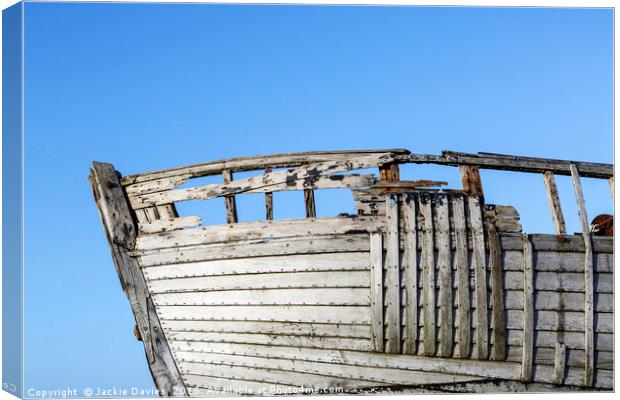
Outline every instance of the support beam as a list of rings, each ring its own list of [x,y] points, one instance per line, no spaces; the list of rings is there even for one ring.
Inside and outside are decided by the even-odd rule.
[[[435,273],[434,247],[433,228],[432,205],[430,197],[421,194],[418,198],[419,202],[418,206],[423,220],[422,231],[422,255],[421,261],[423,288],[423,309],[424,313],[423,317],[424,335],[422,355],[429,356],[434,356],[436,351],[436,319],[435,314],[436,310]]]
[[[489,334],[488,329],[488,293],[487,288],[486,255],[483,224],[482,217],[482,199],[472,196],[468,198],[469,218],[472,241],[472,258],[475,286],[474,304],[475,304],[474,322],[476,337],[473,358],[480,360],[487,359],[488,355]]]
[[[468,358],[470,354],[471,338],[471,316],[470,293],[469,276],[470,278],[470,268],[468,258],[468,248],[466,226],[465,207],[464,203],[465,199],[463,194],[454,194],[452,197],[452,209],[454,222],[455,250],[455,258],[458,304],[457,312],[458,328],[457,332],[458,342],[455,352],[455,357],[460,358]]]
[[[271,221],[269,220],[273,220],[273,193],[271,192],[265,192],[265,202],[266,220]],[[272,168],[271,167],[267,167],[264,171],[266,175],[267,174],[272,172]]]
[[[400,297],[400,269],[399,262],[400,254],[399,246],[400,242],[399,233],[399,211],[398,204],[399,202],[397,194],[386,194],[386,235],[385,288],[385,299],[386,313],[385,317],[386,331],[386,353],[401,353],[401,323],[400,314],[401,310]]]
[[[479,169],[477,166],[463,165],[459,167],[461,175],[462,181],[463,191],[468,194],[479,197],[483,200],[483,189],[482,187]]]
[[[371,328],[373,348],[375,352],[384,352],[384,329],[383,272],[383,240],[381,232],[372,232],[370,235],[370,266],[371,270],[370,274],[371,296]]]
[[[235,195],[229,195],[225,197],[225,202],[227,217],[227,224],[237,223],[238,221],[237,213]],[[224,184],[230,184],[233,180],[233,175],[231,170],[227,169],[223,171]]]
[[[403,353],[408,354],[416,354],[417,349],[418,327],[418,258],[417,249],[418,245],[416,211],[416,198],[414,194],[405,194],[403,201],[404,239],[404,252],[403,256],[404,278],[404,283],[406,299],[405,301],[406,305],[405,318],[406,321]]]
[[[310,189],[304,189],[304,200],[305,206],[306,218],[316,218],[316,212],[315,201],[314,190]]]
[[[608,181],[612,198],[612,201],[615,201],[615,193],[614,182],[614,178],[612,175],[612,177],[608,179]]]
[[[379,166],[380,176],[380,180],[388,182],[396,182],[400,180],[399,167],[398,163],[387,163]]]
[[[549,171],[546,171],[543,176],[548,200],[554,225],[555,235],[566,235],[566,228],[556,184],[555,178],[553,173]]]
[[[534,331],[535,327],[534,322],[534,278],[533,255],[532,245],[528,236],[524,234],[523,239],[524,275],[524,282],[523,303],[524,307],[523,316],[523,328],[522,351],[522,369],[521,378],[523,382],[532,382],[534,344]]]
[[[563,383],[564,379],[566,363],[566,347],[562,342],[557,342],[555,349],[554,368],[552,382],[553,384],[560,385]]]
[[[441,196],[437,198],[436,211],[437,219],[436,238],[436,242],[438,249],[437,261],[439,270],[438,275],[439,287],[439,295],[438,299],[439,307],[439,344],[437,354],[440,357],[451,357],[452,353],[453,339],[453,329],[452,312],[453,306],[452,289],[453,291],[452,278],[451,245],[449,211],[447,196]]]
[[[500,236],[496,228],[492,222],[487,224],[489,255],[490,285],[491,285],[492,323],[493,346],[490,358],[492,360],[501,361],[506,358],[506,348],[504,298],[502,253]]]

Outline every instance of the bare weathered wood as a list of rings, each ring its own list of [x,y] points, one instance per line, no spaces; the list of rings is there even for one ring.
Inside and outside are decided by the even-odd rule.
[[[566,346],[562,343],[558,342],[556,343],[555,352],[554,362],[553,383],[559,385],[563,383],[565,371],[566,363]]]
[[[551,171],[546,171],[543,176],[548,200],[553,221],[556,235],[566,235],[566,228],[564,218],[558,193],[554,175]]]
[[[530,241],[535,251],[571,252],[585,252],[585,247],[582,235],[572,235],[561,237],[551,234],[530,234]],[[591,242],[594,253],[604,253],[613,254],[613,237],[601,237],[591,236]],[[522,248],[521,238],[518,236],[502,236],[502,248],[505,250],[518,250]]]
[[[412,181],[393,181],[381,180],[371,186],[371,189],[381,189],[386,192],[395,191],[393,192],[406,191],[410,191],[419,188],[434,187],[443,186],[447,185],[447,182],[441,181],[420,180]]]
[[[304,198],[306,218],[314,218],[316,217],[316,213],[315,200],[314,191],[311,189],[305,189],[304,192]]]
[[[450,228],[448,200],[446,196],[440,196],[437,200],[436,210],[437,216],[436,240],[438,248],[437,262],[439,270],[438,280],[440,288],[438,301],[439,309],[439,330],[437,355],[441,357],[450,357],[452,354],[453,339],[452,334],[453,325],[452,318],[452,271],[450,241]]]
[[[426,356],[434,356],[436,351],[436,334],[435,305],[436,301],[435,296],[435,271],[433,227],[432,204],[430,198],[421,194],[418,198],[419,202],[418,207],[424,222],[421,228],[421,245],[422,247],[421,266],[423,277],[423,315],[424,337],[422,354]]]
[[[404,196],[403,205],[404,235],[405,244],[403,257],[404,271],[405,300],[406,306],[405,318],[406,322],[404,338],[403,351],[406,354],[416,354],[417,350],[418,322],[418,267],[416,209],[416,199],[414,195],[409,194]]]
[[[127,185],[180,176],[186,179],[219,174],[225,169],[238,172],[263,169],[267,167],[277,168],[282,167],[288,168],[301,166],[306,164],[327,162],[374,155],[380,156],[388,154],[396,157],[400,160],[405,160],[410,152],[404,149],[387,149],[383,150],[363,150],[341,151],[327,151],[305,152],[245,157],[234,158],[203,163],[140,174],[129,175],[122,178],[122,184]]]
[[[504,304],[504,297],[502,255],[501,243],[499,235],[494,225],[490,222],[487,227],[489,250],[489,265],[491,290],[492,318],[492,323],[491,328],[493,336],[493,346],[490,359],[495,360],[502,360],[506,357],[505,348]]]
[[[233,223],[237,223],[238,221],[235,196],[233,195],[228,195],[224,197],[225,202],[227,223],[231,224]],[[226,169],[222,171],[224,183],[229,185],[233,181],[233,177],[231,169]]]
[[[379,167],[380,175],[380,180],[386,182],[398,182],[400,179],[399,167],[397,163],[390,162],[382,165]]]
[[[158,217],[160,219],[173,219],[178,217],[179,216],[173,203],[169,204],[165,204],[156,206]]]
[[[518,156],[512,156],[484,153],[473,154],[448,151],[444,151],[441,156],[435,155],[413,154],[409,155],[409,162],[416,163],[428,163],[458,166],[463,165],[471,165],[486,169],[507,170],[534,173],[542,173],[549,171],[557,175],[571,175],[570,169],[570,165],[573,164],[577,166],[582,176],[589,177],[607,179],[613,176],[613,165],[600,163],[578,162],[571,161]]]
[[[268,221],[273,220],[273,193],[271,192],[265,192],[265,206],[266,220]],[[271,173],[273,168],[269,167],[268,167],[264,169],[264,173]]]
[[[201,223],[201,218],[194,216],[190,216],[186,217],[182,217],[171,219],[162,219],[156,220],[152,222],[142,223],[139,224],[139,232],[142,234],[161,233],[191,227],[199,226]]]
[[[608,179],[608,181],[612,198],[612,203],[615,199],[615,193],[614,182],[614,178],[613,176]]]
[[[585,206],[579,171],[576,165],[571,164],[570,167],[574,188],[577,200],[580,219],[585,250],[584,261],[585,303],[584,309],[585,311],[584,325],[585,337],[584,386],[592,386],[594,378],[594,285],[593,256],[589,222]]]
[[[135,209],[143,208],[154,205],[193,200],[207,200],[213,198],[243,193],[258,193],[293,190],[324,188],[341,188],[370,186],[374,181],[374,177],[366,175],[341,175],[336,173],[359,169],[371,168],[394,161],[394,157],[389,155],[369,156],[308,165],[264,174],[234,181],[230,183],[214,184],[184,189],[179,189],[130,197],[131,206]]]
[[[470,273],[469,269],[468,252],[464,195],[456,195],[452,197],[452,212],[454,223],[455,247],[455,260],[457,287],[458,306],[456,311],[457,315],[457,323],[458,327],[457,332],[458,344],[455,350],[455,356],[459,358],[465,358],[469,357],[470,349],[471,327],[470,297],[469,278]]]
[[[118,176],[111,164],[100,163],[94,162],[89,179],[100,212],[121,284],[129,299],[136,321],[137,327],[143,342],[148,363],[154,382],[161,394],[172,396],[182,396],[187,395],[185,387],[163,332],[145,280],[135,259],[129,256],[127,247],[133,243],[136,235],[136,228],[131,217],[125,196],[121,188]]]
[[[524,286],[523,296],[524,300],[523,317],[523,340],[521,362],[522,360],[522,367],[521,380],[528,382],[532,380],[535,325],[534,316],[534,280],[533,257],[533,253],[531,244],[527,236],[523,236],[524,270]]]
[[[474,301],[475,305],[474,322],[476,338],[473,357],[476,359],[488,359],[488,308],[487,303],[488,299],[486,265],[486,256],[483,224],[481,206],[481,199],[478,197],[470,196],[468,199],[469,218],[473,250],[472,259],[475,282],[475,292]]]
[[[378,232],[370,233],[370,266],[371,270],[370,275],[371,311],[371,328],[373,347],[376,352],[384,352],[384,310],[383,306],[384,302],[383,297],[383,239],[382,234]]]
[[[385,317],[386,333],[386,352],[391,353],[401,353],[400,288],[400,264],[399,259],[400,255],[399,246],[400,241],[399,234],[399,199],[397,194],[386,194],[386,234],[385,287],[385,299],[387,304]]]
[[[463,191],[469,195],[478,197],[482,199],[483,197],[483,190],[479,170],[477,166],[464,165],[459,167],[462,181]]]

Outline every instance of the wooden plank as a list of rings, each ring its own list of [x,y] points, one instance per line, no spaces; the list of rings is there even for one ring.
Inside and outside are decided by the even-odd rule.
[[[437,223],[436,232],[436,240],[438,248],[437,262],[439,269],[438,275],[439,287],[438,306],[439,304],[439,331],[437,356],[444,357],[450,357],[452,354],[453,339],[452,334],[453,327],[452,316],[452,307],[453,303],[452,294],[452,269],[450,243],[450,226],[448,201],[447,196],[438,196],[436,206]]]
[[[271,192],[265,192],[265,204],[266,220],[268,221],[273,220],[273,193]],[[264,172],[265,174],[270,173],[272,172],[272,168],[268,167],[269,168],[265,168]]]
[[[342,172],[358,169],[365,169],[374,167],[394,161],[394,157],[388,154],[377,156],[368,156],[328,162],[312,164],[280,171],[276,171],[235,181],[230,183],[214,184],[191,188],[166,191],[143,195],[129,198],[133,208],[137,209],[154,205],[193,200],[206,200],[222,196],[244,193],[260,193],[287,190],[295,190],[325,188],[337,188],[363,186],[369,186],[369,176],[351,175],[332,175]]]
[[[356,218],[338,217],[331,218],[307,219],[246,222],[231,225],[222,225],[206,226],[194,229],[184,230],[141,236],[136,240],[136,249],[143,250],[174,248],[179,248],[188,246],[218,243],[230,243],[236,241],[262,239],[267,238],[271,239],[288,237],[311,236],[342,234],[346,234],[350,232],[366,232],[378,230],[382,226],[382,221],[375,217],[360,217]]]
[[[571,163],[579,168],[582,176],[587,177],[607,179],[613,176],[613,165],[611,164],[582,162],[518,156],[512,156],[484,153],[473,154],[444,151],[441,156],[420,154],[411,154],[408,161],[414,163],[428,163],[458,166],[465,165],[470,165],[485,169],[507,170],[534,173],[543,173],[547,171],[553,172],[556,175],[571,175],[570,168]]]
[[[135,251],[131,254],[139,259],[139,263],[143,267],[214,260],[235,259],[246,257],[254,257],[284,255],[334,253],[343,253],[369,251],[368,234],[346,234],[342,235],[333,235],[283,238],[269,238],[194,246],[181,249],[170,249],[142,251]]]
[[[417,243],[416,204],[416,197],[412,194],[406,194],[403,199],[404,240],[405,240],[403,257],[404,271],[405,305],[406,303],[405,319],[406,323],[404,333],[403,353],[408,354],[416,354],[417,350],[418,316],[418,264]]]
[[[463,190],[463,192],[476,197],[483,198],[483,192],[479,170],[478,166],[472,166],[464,165],[459,167],[461,175]]]
[[[457,313],[457,323],[458,327],[457,331],[458,345],[455,350],[455,357],[462,358],[468,358],[470,351],[471,328],[470,294],[469,279],[470,273],[468,257],[467,238],[464,199],[464,195],[452,195],[452,213],[454,222],[455,240],[455,260],[457,287],[458,306],[456,311]]]
[[[259,395],[285,393],[290,393],[291,391],[298,390],[295,386],[290,386],[279,384],[266,384],[263,382],[258,382],[229,378],[216,377],[201,375],[185,374],[183,376],[189,391],[193,397],[224,396],[229,396],[234,394],[243,395]]]
[[[565,371],[566,363],[566,347],[563,343],[557,342],[555,350],[554,369],[553,376],[553,383],[559,385],[563,383]]]
[[[321,254],[296,254],[281,256],[275,256],[251,257],[231,259],[221,259],[189,263],[181,263],[143,268],[143,273],[148,280],[209,276],[285,272],[341,271],[349,271],[356,270],[360,271],[369,270],[368,250],[364,252],[352,252],[346,253],[346,257],[331,253]]]
[[[585,292],[585,281],[582,273],[573,273],[537,272],[534,281],[534,286],[536,290],[546,290],[568,292]],[[613,293],[613,274],[599,273],[596,277],[594,284],[594,291],[598,293]],[[505,272],[506,289],[513,290],[522,289],[522,282],[515,280],[521,277],[522,272],[512,271]]]
[[[501,253],[502,253],[500,238],[495,226],[491,223],[487,223],[487,227],[489,251],[489,264],[491,292],[492,316],[491,326],[493,337],[493,346],[490,359],[499,361],[505,359],[505,337],[504,314],[504,292],[502,270],[503,270]]]
[[[577,200],[580,219],[585,250],[584,261],[585,304],[584,330],[585,332],[585,356],[584,379],[584,386],[592,387],[594,376],[594,281],[592,245],[590,235],[590,227],[585,205],[579,172],[576,165],[571,164],[570,167],[574,188]]]
[[[371,186],[370,190],[380,189],[384,192],[398,192],[411,191],[420,188],[433,187],[444,186],[448,184],[447,182],[441,181],[420,180],[412,181],[393,181],[381,180]]]
[[[371,326],[373,346],[375,351],[380,352],[384,352],[384,310],[383,306],[384,302],[383,297],[383,239],[382,234],[378,232],[370,233],[370,264],[371,270],[370,274],[371,318]]]
[[[320,337],[310,335],[306,336],[296,335],[292,336],[286,335],[273,335],[249,332],[250,333],[241,333],[195,332],[178,332],[167,330],[166,337],[171,341],[200,342],[259,344],[277,346],[289,346],[311,348],[333,349],[338,350],[372,351],[372,344],[369,338],[362,339],[358,338]]]
[[[166,331],[185,332],[207,332],[230,333],[256,333],[270,335],[306,336],[327,337],[335,337],[366,339],[370,338],[371,326],[366,324],[345,324],[339,325],[335,324],[315,323],[296,323],[264,321],[203,321],[181,320],[169,320],[161,319],[161,325]]]
[[[484,359],[488,358],[488,314],[487,297],[486,256],[484,234],[481,205],[482,200],[477,197],[469,196],[468,201],[469,218],[473,252],[472,259],[475,282],[475,294],[474,298],[475,308],[474,319],[476,339],[476,344],[474,348],[473,358],[478,359]]]
[[[230,224],[238,222],[238,218],[237,213],[235,195],[228,195],[224,197],[225,202],[227,223]],[[226,169],[222,171],[224,183],[229,185],[233,180],[233,175],[231,169]]]
[[[541,291],[537,290],[534,302],[535,310],[564,311],[584,311],[584,293],[576,292]],[[507,290],[505,296],[505,305],[506,309],[515,310],[523,310],[523,289],[519,291],[515,290]],[[599,293],[595,295],[595,312],[613,312],[614,305],[612,293]]]
[[[528,236],[523,236],[524,270],[524,290],[523,294],[524,298],[523,319],[523,333],[522,369],[521,379],[526,382],[530,382],[532,378],[534,343],[534,332],[535,328],[533,299],[534,301],[534,283],[533,254],[532,247],[530,242]]]
[[[370,283],[368,271],[321,271],[319,272],[273,273],[255,274],[246,274],[185,278],[148,281],[152,294],[159,293],[225,290],[258,289],[297,288],[327,288],[331,287],[352,288],[370,288]]]
[[[400,180],[399,167],[397,163],[392,162],[383,164],[379,168],[381,181],[393,182],[397,182]]]
[[[305,189],[304,192],[304,198],[306,218],[316,218],[316,213],[315,200],[314,191],[311,189]]]
[[[555,368],[557,355],[556,348],[536,348],[534,352],[534,365],[549,365]],[[584,359],[584,350],[566,349],[565,358],[565,369],[569,370],[579,368],[583,373]],[[595,357],[595,363],[596,369],[600,369],[613,370],[613,352],[603,352],[597,351]],[[509,346],[507,352],[507,362],[519,362],[522,352],[521,346]],[[579,386],[584,386],[581,382]]]
[[[562,210],[554,175],[551,171],[546,171],[543,176],[548,200],[553,221],[556,235],[566,235],[566,228]]]
[[[156,208],[160,219],[173,219],[179,217],[174,204],[164,204],[162,205],[157,205]]]
[[[549,331],[537,330],[535,337],[535,347],[538,348],[544,347],[554,349],[557,343],[557,335],[558,331],[554,330]],[[564,338],[564,345],[568,348],[578,350],[584,350],[584,332],[571,332],[561,331]],[[596,348],[601,351],[613,352],[614,346],[613,334],[609,333],[596,333],[595,338]],[[523,342],[523,331],[516,329],[506,329],[507,338],[506,341],[508,345],[515,346],[521,346]]]
[[[612,202],[615,201],[615,195],[614,182],[614,178],[613,176],[608,179],[608,183],[609,185],[612,198]]]
[[[142,223],[139,224],[139,230],[140,234],[145,234],[160,233],[192,227],[198,226],[202,223],[200,217],[192,216],[182,217],[171,219],[160,219],[152,222]]]
[[[159,319],[149,293],[146,282],[134,258],[129,256],[127,249],[135,240],[136,230],[126,200],[122,192],[118,176],[111,164],[100,163],[94,162],[89,179],[108,239],[114,261],[123,289],[126,293],[136,320],[136,326],[144,346],[149,368],[155,384],[161,395],[185,396],[187,392],[161,327]]]
[[[536,312],[536,318],[533,326],[537,330],[548,330],[552,331],[563,330],[566,332],[584,332],[584,312],[565,312],[561,319],[556,311],[548,311],[542,310]],[[594,328],[594,332],[599,333],[611,333],[613,330],[613,313],[597,313],[596,322]],[[524,329],[524,316],[523,311],[506,310],[506,329]],[[528,339],[524,337],[524,342]]]
[[[423,222],[421,226],[421,242],[422,248],[421,263],[421,267],[423,275],[423,315],[424,337],[422,354],[426,356],[434,356],[436,351],[436,336],[435,305],[436,301],[435,284],[434,238],[433,237],[433,221],[431,197],[420,194],[418,198],[419,203],[418,206]]]
[[[382,149],[380,150],[323,151],[290,153],[247,157],[232,158],[224,160],[220,160],[140,174],[129,175],[122,178],[122,185],[130,185],[136,183],[181,176],[187,179],[192,178],[220,174],[225,168],[238,172],[263,169],[267,167],[277,168],[282,167],[290,168],[312,163],[326,162],[375,155],[379,156],[389,154],[400,160],[405,160],[410,151],[403,149]]]
[[[163,319],[190,320],[202,320],[206,321],[215,320],[268,321],[314,323],[355,324],[370,324],[370,308],[355,306],[255,306],[251,307],[243,306],[227,306],[223,307],[209,306],[196,307],[192,306],[158,306],[158,315]]]
[[[534,267],[536,272],[554,272],[558,273],[571,272],[578,272],[583,274],[584,269],[584,252],[565,252],[543,251],[538,251],[536,255],[535,263]],[[614,269],[613,253],[594,253],[594,267],[596,273],[611,273]],[[523,252],[504,249],[503,256],[504,269],[507,271],[512,270],[522,270],[523,260]],[[582,238],[580,238],[582,243],[583,244]]]
[[[133,196],[169,190],[181,185],[187,181],[188,176],[179,175],[173,177],[165,178],[142,182],[134,184],[124,185],[124,188],[128,196]]]
[[[560,237],[556,235],[540,234],[531,234],[529,237],[534,251],[579,252],[585,252],[584,241],[582,235],[576,235]],[[591,237],[592,248],[595,253],[606,253],[613,254],[613,237]],[[521,240],[519,236],[502,236],[502,248],[505,250],[516,250],[521,249]]]
[[[176,293],[154,294],[153,299],[155,305],[184,305],[203,306],[245,305],[249,306],[262,305],[335,305],[370,306],[370,296],[367,288],[348,288],[344,290],[337,288],[290,288],[284,289],[235,290],[225,291],[209,291]]]
[[[386,332],[386,346],[385,351],[389,353],[400,353],[401,351],[400,289],[399,242],[399,210],[398,206],[399,200],[398,195],[394,194],[386,194],[386,235],[385,284],[384,293],[386,304],[385,318]]]

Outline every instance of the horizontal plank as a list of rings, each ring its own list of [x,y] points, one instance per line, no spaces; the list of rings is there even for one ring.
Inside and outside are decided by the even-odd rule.
[[[535,272],[578,272],[583,273],[584,261],[584,252],[566,252],[544,251],[537,251],[533,260]],[[523,270],[523,254],[522,250],[505,250],[502,255],[504,268],[506,270]],[[594,272],[611,273],[614,271],[614,262],[612,253],[594,253]]]
[[[582,235],[575,235],[559,236],[548,234],[530,234],[529,236],[534,252],[546,251],[569,252],[584,252],[585,249]],[[613,253],[613,238],[609,237],[600,237],[592,236],[592,243],[594,252],[609,253]],[[522,239],[521,235],[511,235],[505,234],[501,236],[502,250],[522,250]]]
[[[281,256],[273,256],[204,261],[192,263],[174,264],[143,268],[143,273],[148,280],[209,276],[282,272],[342,271],[347,270],[369,270],[369,254],[365,252],[352,252],[343,257],[333,253],[321,254],[300,254]]]
[[[303,152],[232,158],[168,169],[139,174],[128,175],[122,178],[121,183],[126,186],[137,183],[179,176],[190,178],[219,174],[226,169],[236,172],[264,169],[266,167],[278,168],[283,167],[295,167],[310,163],[324,162],[363,156],[388,154],[399,155],[409,154],[409,150],[401,149],[382,149],[378,150],[364,150],[330,151]]]
[[[358,306],[233,306],[220,307],[216,306],[157,306],[159,318],[170,320],[194,320],[263,321],[297,322],[320,323],[349,324],[370,324],[370,308]]]
[[[235,259],[254,257],[299,254],[311,254],[330,253],[337,257],[344,257],[344,253],[369,251],[369,243],[368,234],[348,234],[346,235],[335,235],[320,237],[306,237],[275,239],[264,239],[225,244],[204,245],[194,246],[190,248],[157,250],[145,252],[136,251],[131,254],[137,258],[141,267],[195,262],[212,260]]]
[[[548,171],[558,175],[571,175],[570,170],[570,165],[573,164],[578,167],[580,175],[584,177],[607,179],[613,176],[613,164],[572,161],[531,157],[502,155],[487,153],[481,153],[475,154],[447,151],[443,151],[441,155],[410,154],[409,161],[415,163],[427,163],[457,166],[464,165],[470,165],[477,166],[482,169],[508,170],[513,171],[535,173],[544,173]]]
[[[189,216],[187,217],[181,217],[169,219],[160,219],[152,222],[139,224],[139,233],[143,235],[146,234],[151,234],[165,232],[199,226],[201,223],[201,217]]]
[[[148,281],[151,294],[177,292],[212,291],[223,290],[297,288],[369,288],[370,284],[369,271],[324,271],[322,272],[302,272],[282,273],[248,274],[173,279]]]
[[[188,229],[157,234],[139,236],[136,242],[136,249],[146,251],[155,249],[178,248],[189,246],[263,239],[270,239],[305,236],[336,235],[369,232],[378,230],[383,221],[372,217],[359,217],[353,218],[338,217],[334,218],[311,218],[307,219],[251,222],[223,225],[207,226],[194,229]]]
[[[183,374],[183,379],[189,394],[193,397],[221,396],[242,395],[262,395],[274,393],[289,393],[297,390],[296,386],[271,384],[267,385],[263,382],[245,381],[234,378],[227,378],[199,375]]]
[[[155,305],[235,305],[345,305],[370,306],[370,294],[368,288],[339,288],[303,289],[295,288],[293,289],[270,289],[248,290],[212,291],[152,294],[153,300]]]
[[[368,155],[339,160],[317,163],[281,170],[269,172],[243,179],[239,179],[234,181],[189,188],[172,190],[129,197],[130,204],[135,209],[158,205],[194,200],[206,200],[227,195],[246,193],[260,193],[287,190],[313,189],[318,187],[329,188],[344,187],[369,186],[369,177],[354,175],[350,178],[346,178],[342,175],[333,175],[342,172],[377,167],[383,164],[392,162],[396,159],[391,154],[382,154],[378,155]]]
[[[180,175],[147,181],[127,185],[124,185],[125,192],[129,197],[133,196],[157,192],[169,190],[181,185],[187,181],[191,177],[188,173],[184,175]]]
[[[534,350],[534,364],[554,365],[555,361],[555,348],[541,348],[539,347]],[[601,351],[595,351],[595,368],[600,369],[605,369],[609,370],[613,369],[613,352]],[[566,365],[570,367],[584,367],[585,354],[583,350],[579,350],[567,348]],[[509,345],[507,349],[507,356],[506,360],[510,362],[517,362],[521,360],[522,350],[521,346],[515,346]]]
[[[534,302],[535,310],[553,310],[576,311],[584,311],[585,299],[584,293],[580,292],[567,292],[545,291],[536,291]],[[595,311],[600,312],[613,312],[614,302],[612,293],[597,293],[594,300]],[[519,310],[523,309],[523,292],[518,290],[507,290],[505,293],[505,309]]]
[[[252,344],[261,344],[275,346],[288,346],[312,348],[335,349],[365,351],[372,351],[372,344],[369,338],[362,339],[358,338],[344,338],[336,337],[273,335],[254,333],[224,333],[202,332],[184,332],[166,331],[166,336],[168,340],[183,342],[241,343]]]
[[[257,333],[269,335],[313,336],[322,337],[363,338],[368,338],[370,334],[370,325],[358,324],[345,324],[341,325],[322,323],[301,323],[261,321],[220,321],[216,320],[204,321],[169,320],[161,319],[161,324],[164,329],[172,331],[183,332],[208,332],[231,333]]]
[[[171,347],[175,352],[182,351],[188,351],[200,353],[219,353],[244,355],[260,357],[289,359],[293,360],[312,361],[342,365],[352,365],[399,369],[460,375],[517,380],[520,376],[520,364],[516,363],[479,360],[462,360],[445,358],[423,357],[410,355],[364,352],[342,350],[306,349],[291,347],[276,347],[264,345],[231,344],[211,343],[188,343],[171,341]]]
[[[584,332],[562,332],[537,330],[535,337],[535,347],[542,347],[554,349],[557,342],[560,341],[565,344],[567,348],[582,350],[584,349]],[[600,351],[612,352],[614,349],[613,333],[597,333],[595,336],[595,348]],[[506,342],[508,345],[519,346],[523,343],[522,337],[523,331],[510,329],[507,331]]]
[[[575,332],[583,332],[584,328],[584,312],[565,311],[561,317],[556,311],[536,311],[535,316],[535,330],[557,330],[562,328],[566,331]],[[613,313],[595,313],[595,332],[602,333],[613,333]],[[523,320],[522,311],[510,310],[506,310],[507,329],[523,329]]]
[[[613,371],[599,369],[594,371],[594,387],[602,389],[612,389],[614,384]],[[533,366],[533,377],[534,381],[546,383],[553,383],[553,377],[554,367],[551,366],[538,364]],[[579,368],[569,367],[565,374],[564,385],[583,386],[584,380],[584,368]]]
[[[583,273],[568,273],[538,272],[534,274],[534,284],[536,291],[552,291],[575,292],[583,292],[585,288]],[[598,293],[613,293],[613,274],[602,273],[594,274],[594,291]],[[505,289],[510,290],[519,290],[523,289],[523,272],[509,271],[504,273]]]
[[[366,367],[353,365],[324,363],[320,362],[283,359],[273,359],[262,357],[255,357],[243,355],[182,352],[178,352],[177,357],[183,363],[188,362],[240,366],[291,371],[328,377],[368,380],[392,385],[433,384],[474,381],[481,378],[476,378],[469,376],[461,376],[390,368]]]

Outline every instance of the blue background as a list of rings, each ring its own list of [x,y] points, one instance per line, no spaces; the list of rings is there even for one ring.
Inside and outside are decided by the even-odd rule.
[[[613,38],[613,11],[609,9],[558,9],[174,5],[26,3],[25,12],[25,388],[48,389],[63,387],[152,387],[141,343],[133,339],[133,314],[119,284],[87,180],[91,160],[112,162],[124,175],[227,157],[294,151],[404,147],[418,153],[438,153],[444,149],[471,152],[483,151],[604,162],[613,162]],[[516,205],[526,232],[553,232],[541,176],[483,171],[487,203]],[[589,216],[611,211],[612,205],[606,181],[583,179]],[[458,170],[448,167],[404,166],[402,177],[448,180],[453,187],[459,187]],[[323,191],[316,195],[319,216],[352,211],[353,202],[345,193]],[[569,232],[580,231],[570,177],[557,177]],[[299,192],[275,195],[276,219],[303,216],[303,197]],[[223,201],[178,206],[181,214],[201,214],[207,224],[224,222]],[[262,218],[263,197],[247,195],[238,200],[241,221]]]

